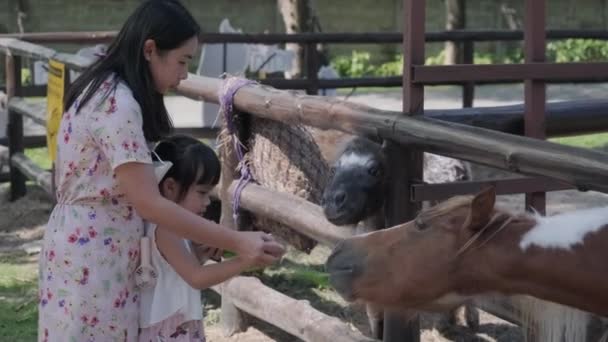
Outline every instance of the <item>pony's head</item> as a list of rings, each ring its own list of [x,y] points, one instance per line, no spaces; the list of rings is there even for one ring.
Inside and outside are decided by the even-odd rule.
[[[387,183],[387,160],[380,144],[362,137],[355,137],[347,143],[343,151],[334,163],[332,176],[329,180],[323,194],[322,206],[326,218],[331,222],[337,225],[355,224],[379,211],[383,207]]]

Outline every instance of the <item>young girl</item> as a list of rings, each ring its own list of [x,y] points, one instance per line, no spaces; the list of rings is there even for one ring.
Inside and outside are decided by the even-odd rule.
[[[148,143],[155,142],[172,131],[171,122],[163,102],[163,96],[187,77],[189,63],[198,48],[199,26],[188,11],[176,0],[144,0],[132,13],[103,57],[77,78],[66,94],[65,112],[60,123],[56,165],[57,202],[46,227],[40,263],[38,332],[40,341],[137,341],[139,325],[139,295],[135,288],[134,272],[139,262],[140,245],[145,219],[178,236],[210,246],[235,252],[243,260],[265,264],[277,260],[284,250],[270,235],[259,232],[239,232],[222,227],[195,214],[161,195],[156,180]]]
[[[150,242],[150,260],[156,274],[156,278],[152,285],[141,289],[140,310],[140,342],[173,341],[204,341],[202,322],[202,311],[199,290],[207,288],[240,273],[247,268],[253,266],[264,266],[247,259],[238,257],[216,264],[201,266],[194,253],[189,241],[177,236],[163,226],[148,224],[146,234]],[[220,164],[213,150],[196,139],[187,136],[177,135],[161,141],[154,150],[162,162],[171,165],[165,175],[161,175],[159,187],[162,195],[191,212],[202,216],[210,202],[209,193],[219,180],[220,172]]]

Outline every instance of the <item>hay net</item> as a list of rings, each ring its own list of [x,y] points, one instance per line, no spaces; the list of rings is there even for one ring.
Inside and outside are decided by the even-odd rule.
[[[329,166],[308,127],[304,125],[286,123],[235,112],[232,106],[232,98],[237,88],[251,83],[233,77],[225,79],[220,91],[220,100],[223,125],[220,137],[220,149],[235,149],[239,160],[238,169],[241,175],[241,183],[252,181],[271,190],[295,195],[319,205],[329,170]],[[307,253],[316,246],[316,241],[276,221],[260,216],[251,214],[254,229],[269,232],[286,241],[296,248]],[[232,201],[238,203],[238,191]],[[243,153],[239,156],[239,148]]]

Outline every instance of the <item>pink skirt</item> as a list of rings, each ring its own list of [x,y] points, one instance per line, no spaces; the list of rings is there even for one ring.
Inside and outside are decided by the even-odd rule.
[[[205,342],[204,328],[201,320],[193,320],[184,322],[183,314],[179,313],[176,313],[165,320],[146,328],[140,329],[139,342]]]

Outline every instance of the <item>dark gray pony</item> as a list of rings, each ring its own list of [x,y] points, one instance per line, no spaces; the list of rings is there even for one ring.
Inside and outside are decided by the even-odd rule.
[[[345,142],[341,152],[337,156],[333,164],[331,177],[326,184],[321,204],[327,220],[336,225],[356,225],[356,233],[363,233],[383,228],[385,224],[383,207],[387,188],[390,184],[391,176],[389,172],[388,162],[383,148],[380,144],[362,137],[353,137]],[[425,181],[435,183],[467,179],[467,170],[460,161],[424,153]],[[479,313],[474,307],[467,305],[457,308],[449,313],[448,318],[450,324],[468,325],[472,329],[477,329],[479,322]],[[381,310],[367,306],[367,313],[372,334],[376,338],[382,338],[383,324],[383,318]]]

